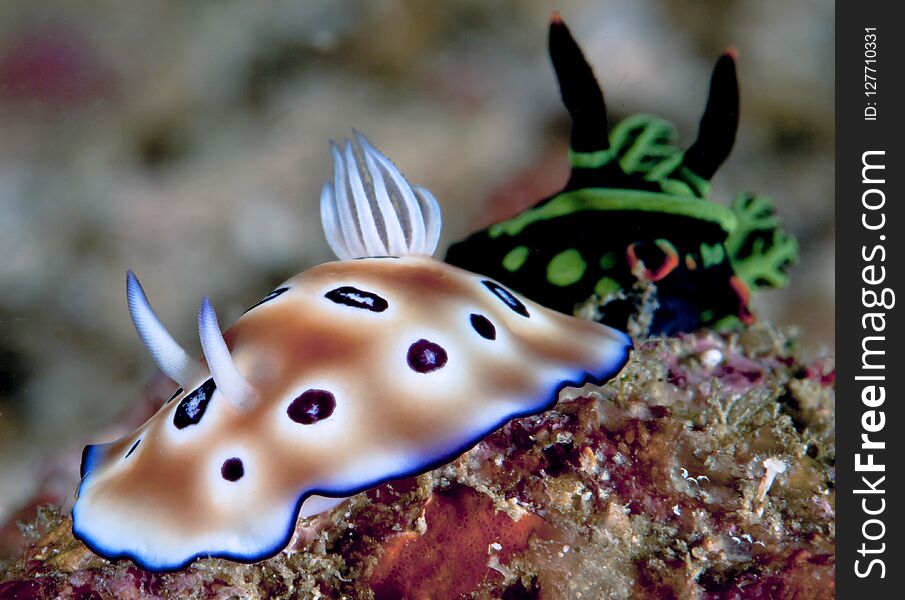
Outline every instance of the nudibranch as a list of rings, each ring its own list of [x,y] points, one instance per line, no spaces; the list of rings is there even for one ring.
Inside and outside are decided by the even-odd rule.
[[[202,301],[197,320],[204,360],[194,360],[163,327],[134,274],[127,274],[127,301],[137,331],[160,369],[180,386],[171,399],[138,430],[112,443],[85,447],[81,479],[72,513],[74,536],[106,558],[130,558],[146,570],[179,570],[201,556],[252,562],[274,555],[288,544],[298,518],[323,512],[350,496],[389,480],[424,472],[452,460],[513,418],[538,413],[552,406],[563,387],[606,382],[621,370],[632,346],[628,336],[607,326],[557,313],[518,295],[496,281],[432,259],[440,234],[440,209],[428,190],[408,184],[396,167],[359,134],[341,149],[333,145],[335,176],[322,190],[321,213],[326,239],[340,260],[316,266],[286,281],[246,312],[223,334],[209,298]]]
[[[709,95],[695,142],[683,151],[675,146],[676,131],[669,122],[642,113],[625,119],[608,132],[606,105],[594,73],[562,20],[554,14],[549,31],[549,51],[564,103],[572,119],[570,159],[571,175],[563,190],[510,219],[492,226],[450,247],[445,261],[463,268],[488,275],[543,305],[571,314],[577,306],[593,297],[599,305],[600,321],[624,329],[643,288],[655,286],[657,303],[648,332],[670,334],[706,326],[725,328],[754,319],[748,304],[751,290],[786,285],[785,268],[797,259],[797,242],[779,228],[771,202],[760,196],[741,194],[730,208],[708,201],[709,181],[732,150],[738,125],[739,99],[734,50],[720,57],[713,70]]]

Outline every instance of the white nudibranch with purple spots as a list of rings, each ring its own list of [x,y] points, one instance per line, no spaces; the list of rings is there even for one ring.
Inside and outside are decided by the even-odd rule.
[[[160,369],[181,387],[175,396],[135,432],[113,443],[86,446],[73,518],[73,533],[96,553],[107,558],[129,558],[148,570],[179,570],[198,558],[212,556],[251,563],[274,555],[289,543],[298,519],[328,510],[348,497],[388,481],[421,473],[455,459],[509,420],[549,409],[563,387],[608,381],[623,367],[632,344],[627,336],[609,327],[557,313],[522,297],[494,281],[432,259],[440,234],[439,204],[426,189],[410,185],[393,164],[358,134],[340,150],[334,145],[335,176],[322,190],[321,211],[327,241],[341,260],[314,267],[290,279],[250,309],[223,334],[210,299],[204,298],[197,318],[204,360],[194,360],[163,327],[134,274],[127,274],[127,300],[136,329]]]

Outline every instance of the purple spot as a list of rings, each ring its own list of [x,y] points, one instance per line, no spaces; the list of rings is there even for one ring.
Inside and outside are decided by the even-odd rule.
[[[325,297],[333,302],[356,308],[368,310],[375,312],[382,312],[388,308],[388,302],[383,298],[375,293],[363,290],[350,286],[342,286],[326,293]]]
[[[447,363],[448,357],[445,349],[437,344],[424,339],[420,339],[411,345],[407,354],[407,361],[409,366],[415,371],[421,373],[427,373],[443,367]]]
[[[132,455],[142,440],[138,438],[131,447],[123,459],[127,458]]]
[[[525,317],[529,317],[529,313],[525,305],[520,301],[509,291],[493,281],[487,280],[483,280],[481,283],[508,306],[513,311]]]
[[[244,466],[241,459],[235,457],[225,460],[221,468],[221,474],[224,479],[228,481],[234,482],[240,479],[244,476]]]
[[[471,314],[470,319],[471,324],[475,331],[482,337],[489,340],[496,340],[496,331],[494,326],[489,319],[482,315],[478,314]]]
[[[286,292],[290,288],[286,287],[282,287],[275,290],[270,293],[257,303],[245,310],[246,313],[262,304],[274,299]]]
[[[182,429],[188,426],[196,424],[200,421],[216,388],[215,381],[211,378],[190,394],[185,397],[179,404],[174,414],[173,422],[178,429]]]
[[[287,414],[294,422],[302,424],[312,424],[329,417],[334,411],[336,404],[334,395],[326,390],[314,389],[308,389],[292,401],[287,410]]]

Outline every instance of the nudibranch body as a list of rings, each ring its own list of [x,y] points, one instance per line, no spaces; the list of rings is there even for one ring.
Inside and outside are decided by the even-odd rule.
[[[347,497],[389,480],[420,473],[453,459],[514,417],[540,412],[554,404],[562,387],[609,380],[623,367],[631,347],[628,336],[606,326],[557,313],[515,294],[495,281],[430,258],[439,239],[440,211],[427,189],[410,186],[392,164],[361,137],[341,150],[335,147],[336,176],[322,194],[322,217],[328,242],[342,260],[317,266],[285,282],[242,316],[223,335],[210,302],[205,298],[199,312],[199,334],[206,359],[194,362],[160,324],[137,280],[130,272],[126,289],[135,326],[161,369],[182,388],[137,431],[113,443],[86,447],[73,519],[73,533],[97,553],[109,558],[127,557],[151,570],[174,570],[207,555],[254,562],[277,553],[289,542],[298,517],[320,513]]]
[[[743,193],[730,208],[708,201],[709,181],[730,152],[736,136],[739,100],[734,52],[728,52],[718,60],[712,74],[710,93],[695,143],[683,151],[675,146],[676,131],[668,122],[645,114],[629,117],[608,132],[605,100],[590,66],[563,22],[555,15],[550,28],[550,53],[564,103],[572,118],[571,176],[563,191],[508,220],[494,225],[450,247],[446,262],[491,276],[544,305],[571,314],[579,304],[597,295],[601,321],[623,329],[636,308],[638,283],[655,284],[657,303],[648,332],[670,334],[703,326],[722,327],[753,320],[748,302],[751,291],[763,287],[780,287],[786,284],[785,268],[797,258],[797,242],[780,230],[769,200]]]

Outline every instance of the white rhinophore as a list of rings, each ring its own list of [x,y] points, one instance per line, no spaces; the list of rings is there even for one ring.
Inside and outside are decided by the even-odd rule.
[[[185,389],[200,376],[200,365],[176,342],[163,325],[154,311],[139,281],[130,269],[127,273],[126,295],[129,310],[134,326],[142,341],[149,351],[154,361],[165,375]]]
[[[221,331],[217,316],[209,299],[206,295],[201,304],[198,315],[199,336],[205,357],[210,371],[218,390],[235,409],[242,411],[248,410],[254,403],[256,394],[252,386],[239,371],[231,355]]]
[[[410,185],[398,169],[361,134],[355,131],[355,140],[346,142],[342,150],[330,143],[335,165],[333,182],[325,182],[321,196],[321,216],[326,238],[337,257],[344,260],[374,256],[402,256],[408,254],[433,254],[439,241],[441,226],[441,217],[439,205],[433,195],[423,187]]]

